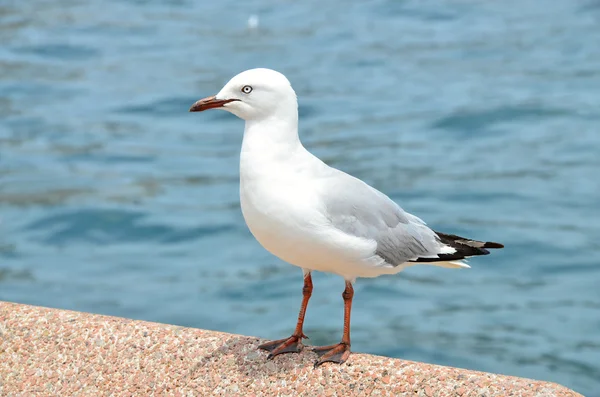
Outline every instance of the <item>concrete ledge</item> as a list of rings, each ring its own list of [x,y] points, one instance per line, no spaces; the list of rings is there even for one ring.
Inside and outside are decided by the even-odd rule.
[[[307,350],[300,354],[279,356],[272,361],[266,361],[266,353],[257,351],[258,338],[75,312],[0,302],[0,396],[58,395],[63,396],[145,395],[204,396],[216,395],[231,396],[296,395],[318,396],[383,395],[442,396],[581,396],[567,388],[552,383],[355,353],[343,366],[326,364],[317,370],[312,369],[317,355]]]

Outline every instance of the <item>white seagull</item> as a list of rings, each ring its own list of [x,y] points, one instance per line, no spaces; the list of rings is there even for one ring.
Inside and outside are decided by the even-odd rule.
[[[488,248],[503,248],[503,244],[478,241],[432,230],[419,218],[406,212],[387,196],[364,182],[328,165],[306,150],[300,141],[298,133],[298,106],[296,94],[287,78],[277,71],[261,68],[245,71],[232,78],[216,95],[199,100],[191,106],[190,112],[198,112],[215,108],[225,110],[246,121],[240,158],[240,199],[243,216],[252,234],[265,249],[286,262],[302,268],[304,277],[303,299],[295,331],[290,337],[266,343],[258,347],[270,352],[268,359],[283,353],[301,352],[302,347],[304,315],[313,289],[311,271],[319,271],[337,274],[345,279],[343,336],[340,344],[313,348],[320,356],[314,367],[326,362],[344,363],[350,355],[350,317],[353,294],[353,284],[358,277],[375,277],[386,274],[395,274],[410,266],[421,264],[453,268],[470,268],[463,260],[471,256],[489,254]]]

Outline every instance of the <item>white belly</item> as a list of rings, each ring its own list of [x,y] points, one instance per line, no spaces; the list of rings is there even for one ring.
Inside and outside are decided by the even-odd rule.
[[[375,242],[360,238],[350,236],[333,228],[320,210],[320,206],[311,192],[295,190],[292,186],[288,189],[262,189],[256,186],[252,190],[247,186],[241,185],[241,206],[243,215],[252,234],[263,247],[276,256],[293,265],[306,269],[338,274],[349,280],[359,277],[373,277],[387,273],[395,273],[402,269],[392,269],[384,267],[380,258],[374,256]]]
[[[315,247],[319,245],[314,231],[317,222],[325,220],[320,219],[317,213],[310,210],[309,205],[302,205],[297,200],[290,201],[287,192],[279,191],[279,196],[273,192],[265,192],[261,194],[254,188],[253,191],[241,194],[241,207],[244,218],[252,234],[264,248],[281,259],[294,265],[311,270],[319,262],[327,262],[324,253],[315,251]],[[299,216],[303,212],[306,216]],[[310,215],[305,213],[310,211]]]

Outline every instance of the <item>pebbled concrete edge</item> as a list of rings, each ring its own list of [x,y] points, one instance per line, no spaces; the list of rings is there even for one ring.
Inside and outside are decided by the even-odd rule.
[[[340,396],[357,395],[386,396],[582,396],[574,391],[553,383],[370,355],[354,353],[345,365],[325,365],[316,370],[312,368],[317,355],[306,349],[300,354],[281,355],[270,361],[266,361],[266,353],[255,350],[261,340],[257,338],[148,322],[5,302],[0,301],[0,396],[58,395],[99,396],[107,395],[239,396],[289,396],[308,395]]]

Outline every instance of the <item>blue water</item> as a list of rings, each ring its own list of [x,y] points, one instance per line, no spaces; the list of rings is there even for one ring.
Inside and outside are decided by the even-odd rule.
[[[468,272],[419,266],[399,275],[357,281],[353,316],[353,350],[559,382],[589,396],[600,394],[600,1],[455,1],[254,1],[130,0],[126,1],[36,0],[0,4],[0,299],[273,338],[287,336],[294,326],[301,296],[301,272],[271,256],[250,236],[239,210],[238,160],[243,122],[224,112],[187,113],[189,106],[199,98],[216,93],[231,75],[258,65],[283,71],[291,80],[300,98],[301,134],[306,146],[327,162],[370,183],[439,230],[505,243],[507,249],[472,261]],[[342,330],[342,279],[317,273],[305,329],[314,344],[336,343]],[[260,18],[257,30],[247,27],[252,14]]]

